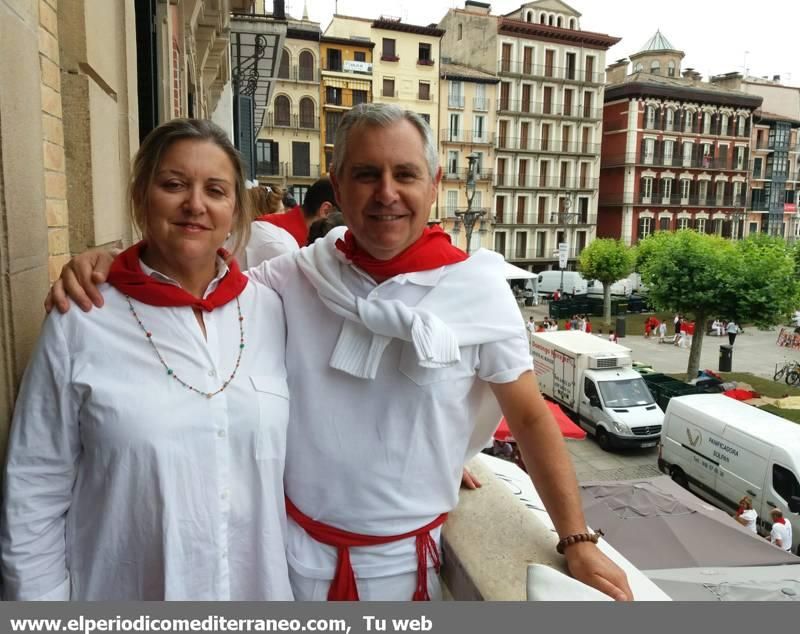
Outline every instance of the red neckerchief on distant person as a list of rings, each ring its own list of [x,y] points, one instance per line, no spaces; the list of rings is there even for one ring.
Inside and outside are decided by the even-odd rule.
[[[436,544],[430,532],[445,522],[448,513],[443,513],[428,524],[413,531],[397,535],[376,536],[354,533],[325,524],[304,514],[286,496],[285,500],[287,515],[306,531],[310,537],[321,543],[337,548],[337,564],[327,597],[328,601],[359,601],[358,589],[350,558],[350,547],[364,547],[385,544],[415,537],[417,557],[417,586],[411,600],[416,601],[430,601],[427,585],[427,570],[429,557],[437,574],[440,570],[440,558]]]
[[[235,299],[246,287],[248,280],[241,272],[235,259],[231,258],[228,262],[229,271],[219,282],[216,288],[205,299],[197,298],[178,286],[158,280],[142,271],[139,262],[142,251],[146,245],[143,240],[127,249],[117,256],[112,264],[107,281],[120,292],[146,304],[163,307],[189,306],[209,312]],[[225,260],[229,254],[223,249],[218,249],[217,254]]]
[[[365,251],[357,244],[351,231],[347,231],[343,239],[337,240],[336,246],[353,264],[372,276],[387,279],[400,274],[429,270],[464,261],[468,258],[467,254],[452,245],[448,234],[438,227],[425,229],[421,237],[404,251],[389,260],[378,260]]]
[[[306,246],[308,239],[308,228],[302,207],[298,205],[286,212],[263,215],[256,218],[256,221],[261,221],[269,223],[279,227],[288,232],[297,242],[299,247]]]
[[[783,524],[787,523],[786,522],[786,519],[782,517],[780,518],[775,518],[775,519],[774,523]]]

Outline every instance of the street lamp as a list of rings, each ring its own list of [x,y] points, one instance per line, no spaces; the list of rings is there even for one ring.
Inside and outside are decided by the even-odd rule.
[[[456,211],[455,214],[463,223],[466,237],[466,253],[470,254],[471,238],[476,221],[484,216],[486,212],[482,209],[476,210],[472,210],[472,205],[476,190],[476,184],[479,155],[472,153],[467,156],[468,162],[466,186],[467,208],[465,211]]]

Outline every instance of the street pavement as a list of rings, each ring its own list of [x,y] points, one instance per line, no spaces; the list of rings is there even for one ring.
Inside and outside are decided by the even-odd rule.
[[[625,480],[651,477],[660,475],[657,466],[658,448],[651,449],[604,452],[590,437],[584,440],[567,440],[567,447],[571,455],[579,482],[595,480]],[[750,373],[771,379],[775,370],[775,365],[786,359],[800,360],[800,352],[777,347],[776,342],[779,328],[763,331],[749,327],[745,332],[737,336],[733,352],[733,371]],[[659,344],[657,338],[646,339],[641,335],[630,335],[619,340],[620,344],[631,349],[633,359],[652,365],[655,371],[669,374],[686,372],[689,350],[666,344]],[[719,361],[719,345],[728,343],[727,337],[708,336],[704,339],[700,367],[718,371]],[[547,315],[546,305],[522,309],[525,321],[532,315],[537,322]],[[598,327],[599,317],[593,324]]]

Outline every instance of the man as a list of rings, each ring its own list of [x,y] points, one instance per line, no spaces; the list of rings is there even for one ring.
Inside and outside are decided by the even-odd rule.
[[[416,114],[391,105],[363,104],[347,113],[337,129],[331,180],[349,232],[333,232],[312,246],[249,271],[252,277],[270,284],[282,297],[287,318],[287,366],[292,403],[287,447],[285,483],[290,520],[287,553],[295,597],[300,600],[342,599],[399,600],[440,596],[437,576],[439,525],[457,502],[462,464],[488,443],[502,410],[561,539],[560,546],[573,576],[619,600],[633,598],[624,573],[598,550],[595,537],[587,533],[574,473],[561,434],[538,389],[527,348],[524,324],[503,273],[503,259],[482,249],[470,258],[450,245],[444,233],[425,228],[441,176],[435,143],[429,126]],[[102,270],[91,272],[97,253],[64,268],[64,284],[83,309],[92,306],[79,281],[100,306],[89,280],[103,278]],[[53,291],[60,310],[66,304],[58,281]]]
[[[333,188],[329,179],[321,178],[309,187],[302,206],[297,205],[283,213],[268,214],[259,217],[252,224],[251,237],[244,249],[244,260],[243,267],[251,267],[283,254],[295,251],[307,244],[309,228],[315,221],[326,218],[335,208],[335,198]]]
[[[772,526],[770,534],[770,542],[787,552],[791,552],[792,544],[792,528],[791,523],[784,518],[781,509],[773,508],[770,512],[772,522]]]

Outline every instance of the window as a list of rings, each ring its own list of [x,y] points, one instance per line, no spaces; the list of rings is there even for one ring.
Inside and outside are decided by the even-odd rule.
[[[642,240],[648,237],[652,232],[652,218],[647,217],[639,218],[638,225],[638,239]]]
[[[332,158],[332,149],[328,149],[326,148],[324,152],[325,158],[325,174],[329,174],[331,170]]]
[[[705,112],[703,115],[703,134],[707,135],[711,134],[711,130],[712,114],[709,112]]]
[[[522,73],[526,75],[532,74],[532,70],[533,48],[529,46],[523,47],[523,52]]]
[[[552,99],[553,89],[549,86],[545,86],[543,89],[543,93],[542,114],[551,114],[553,109],[552,106]]]
[[[682,217],[678,219],[678,229],[680,230],[684,230],[689,228],[689,220],[691,220],[687,217]]]
[[[447,174],[451,176],[457,175],[458,165],[458,151],[454,151],[450,150],[452,151],[448,151],[447,164]]]
[[[275,126],[290,126],[291,108],[288,97],[280,95],[275,98],[274,107]]]
[[[746,148],[742,146],[736,147],[736,168],[734,169],[741,170],[745,170],[745,158]]]
[[[431,55],[431,43],[419,43],[418,50],[418,63],[424,65],[433,65],[433,61]]]
[[[708,197],[709,181],[705,180],[698,181],[698,191],[699,203],[704,205],[708,202]]]
[[[334,144],[335,133],[344,113],[336,111],[329,111],[325,113],[326,126],[325,135],[325,144]]]
[[[550,149],[549,145],[551,126],[551,124],[542,124],[541,131],[541,150],[546,151]]]
[[[517,185],[520,187],[526,187],[530,186],[527,177],[527,173],[528,161],[524,159],[520,159],[518,165],[518,180]]]
[[[495,219],[497,224],[503,224],[504,222],[505,204],[506,196],[497,196],[495,203]]]
[[[475,94],[473,106],[473,110],[484,111],[488,111],[488,101],[486,97],[486,86],[483,84],[476,84],[475,89]]]
[[[683,166],[691,166],[693,146],[692,142],[683,142],[682,148],[683,152],[682,161]]]
[[[508,110],[509,108],[510,86],[510,82],[504,81],[500,83],[500,97],[499,110]]]
[[[684,118],[684,132],[691,132],[693,125],[693,111],[686,111]]]
[[[312,129],[316,127],[315,123],[314,104],[313,99],[304,96],[300,101],[299,106],[299,127]]]
[[[672,186],[673,180],[670,176],[670,178],[662,178],[661,183],[661,195],[663,204],[669,204],[672,192]]]
[[[342,71],[342,57],[341,50],[332,48],[328,48],[326,54],[327,66],[327,70],[334,71]]]
[[[665,129],[671,132],[674,128],[675,115],[675,111],[671,108],[666,110],[666,124]]]
[[[670,77],[674,77],[676,73],[676,66],[674,61],[670,61],[668,64],[668,76]]]
[[[729,118],[727,114],[721,114],[721,120],[719,134],[722,135],[729,136],[728,131],[729,122]]]
[[[290,171],[293,176],[300,176],[307,177],[311,176],[310,163],[310,144],[306,142],[292,142],[292,166]]]
[[[256,174],[266,176],[273,176],[279,174],[279,147],[277,142],[258,139],[256,143]]]
[[[652,106],[647,106],[646,113],[646,128],[651,129],[655,128],[655,123],[656,107]]]
[[[640,63],[636,63],[634,67],[634,72],[642,72],[643,70],[643,65]]]
[[[565,71],[566,75],[565,78],[571,80],[576,79],[576,54],[567,52],[566,57],[566,66]]]
[[[546,50],[545,53],[545,69],[544,69],[546,77],[554,77],[554,72],[555,50]]]
[[[705,218],[697,218],[695,221],[695,230],[700,233],[705,233],[706,229],[707,219]]]
[[[645,138],[644,141],[644,149],[643,164],[653,164],[655,155],[655,139],[651,138]]]
[[[670,231],[671,227],[671,217],[663,216],[659,218],[659,231]]]
[[[733,182],[733,200],[731,201],[733,206],[741,206],[743,202],[742,199],[742,182]]]
[[[648,203],[651,202],[652,195],[653,191],[653,183],[654,179],[651,177],[643,177],[641,183],[641,192],[642,202]]]
[[[366,52],[362,51],[354,51],[353,56],[354,61],[361,62],[366,62]]]
[[[430,83],[421,81],[419,83],[419,100],[430,100]]]
[[[458,190],[448,190],[446,194],[446,214],[448,217],[452,217],[457,209],[458,205]]]
[[[570,18],[569,23],[569,27],[571,30],[575,30],[576,28],[576,22],[575,18]]]
[[[724,197],[726,189],[726,182],[720,181],[716,183],[716,203],[718,206],[722,206],[724,201]]]
[[[356,105],[368,102],[368,92],[365,90],[361,90],[354,89],[352,92],[352,99],[353,105]]]
[[[314,81],[314,58],[312,53],[308,51],[301,51],[299,58],[299,81]]]
[[[387,61],[396,61],[399,59],[396,55],[396,40],[391,38],[382,38],[382,55],[381,59]]]
[[[515,247],[515,257],[518,259],[524,259],[526,255],[527,234],[521,232],[516,234],[515,238],[516,242]]]
[[[460,40],[463,38],[463,24],[459,23],[457,26],[457,39]]]
[[[478,142],[485,142],[485,117],[482,115],[475,115],[474,119],[473,130],[473,141]]]
[[[334,86],[326,86],[325,93],[326,104],[337,105],[342,105],[342,88]]]
[[[455,113],[451,113],[449,120],[449,137],[451,141],[457,141],[461,140],[461,132],[460,115]]]
[[[653,61],[650,66],[650,74],[659,75],[660,73],[660,63],[657,61]]]
[[[691,181],[688,179],[681,179],[680,183],[681,189],[681,196],[682,202],[688,201],[690,194]]]
[[[587,56],[585,62],[585,81],[593,83],[599,81],[595,76],[594,70],[595,58],[594,56]]]
[[[499,253],[505,257],[506,251],[506,232],[495,232],[495,243],[494,250]]]
[[[533,12],[531,11],[527,11],[525,21],[529,23],[533,21]]]
[[[463,83],[460,81],[450,81],[448,89],[448,106],[451,108],[463,108],[464,104]]]
[[[589,91],[584,92],[583,115],[586,118],[591,118],[594,116],[592,112],[593,97],[593,93]]]
[[[739,115],[737,123],[737,136],[745,136],[746,128],[746,119],[744,115]]]
[[[501,49],[501,64],[500,66],[501,72],[511,72],[511,63],[512,45],[509,43],[503,43]]]
[[[759,179],[762,178],[762,169],[763,159],[759,157],[753,159],[753,175],[752,173],[753,178]]]
[[[278,79],[289,79],[290,75],[290,59],[288,51],[284,49],[282,55],[278,72]]]
[[[674,141],[670,140],[663,140],[663,165],[669,166],[673,164]]]
[[[395,82],[393,78],[384,78],[383,83],[382,96],[387,97],[395,97]]]

